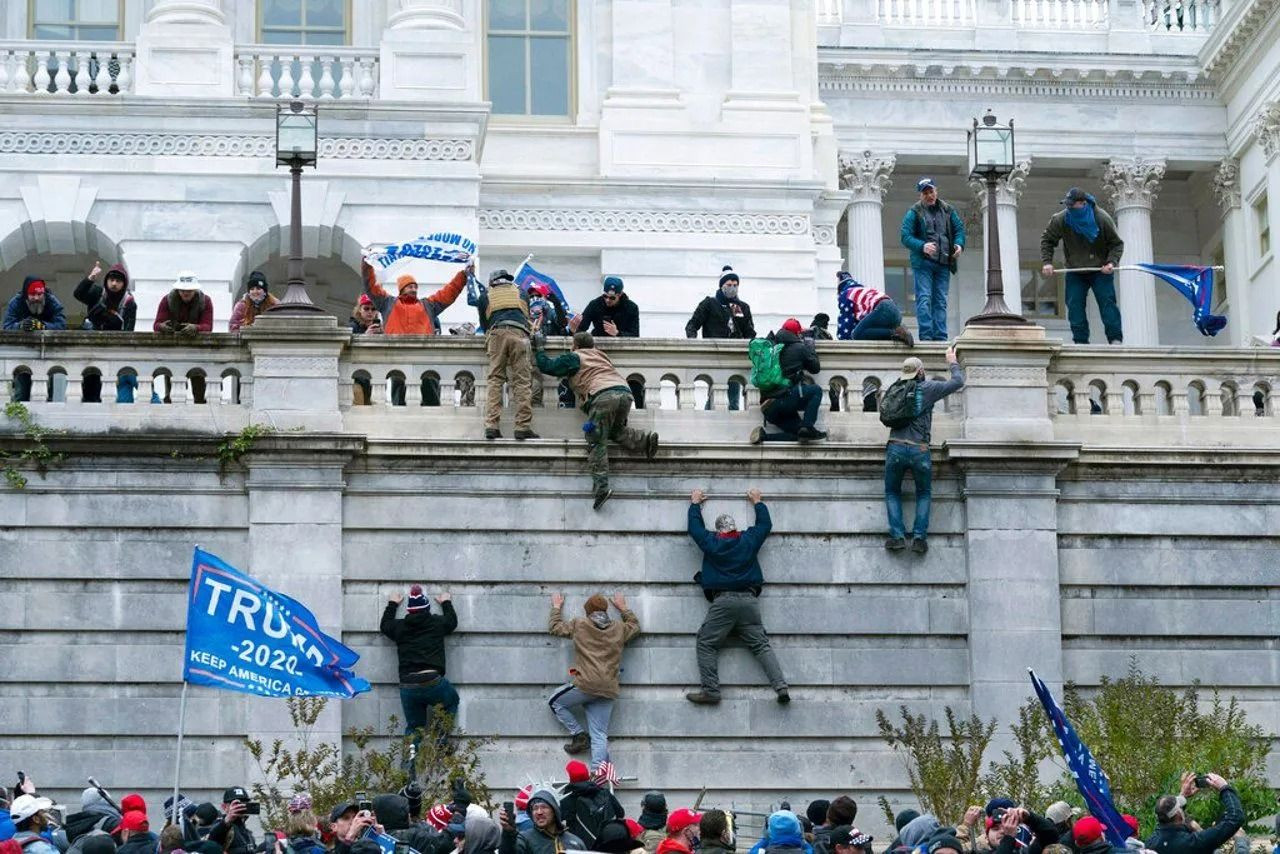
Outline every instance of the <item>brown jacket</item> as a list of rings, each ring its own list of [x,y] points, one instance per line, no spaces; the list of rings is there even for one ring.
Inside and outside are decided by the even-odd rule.
[[[573,684],[584,693],[603,698],[616,698],[620,692],[618,673],[623,649],[626,643],[640,633],[640,625],[632,610],[621,611],[621,620],[615,620],[602,630],[588,619],[575,618],[566,622],[562,616],[562,607],[552,606],[548,628],[552,635],[572,638],[575,650],[574,663],[570,670]]]
[[[579,369],[569,377],[569,382],[578,399],[579,406],[597,393],[607,388],[616,387],[627,388],[627,382],[614,367],[608,357],[600,349],[590,348],[572,351],[577,355],[580,365]]]

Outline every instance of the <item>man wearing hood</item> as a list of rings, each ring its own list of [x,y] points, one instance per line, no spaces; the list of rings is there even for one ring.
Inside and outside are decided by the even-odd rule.
[[[101,789],[91,786],[83,790],[81,796],[81,811],[67,816],[64,826],[68,841],[73,844],[83,836],[94,830],[100,830],[109,833],[113,832],[120,822],[122,815],[118,809],[107,801]]]
[[[780,369],[788,385],[761,392],[761,410],[766,423],[778,427],[781,432],[769,434],[763,425],[753,428],[750,437],[751,444],[757,444],[766,441],[804,441],[825,439],[827,434],[815,427],[823,396],[821,388],[812,381],[810,374],[817,374],[821,368],[813,339],[802,337],[803,328],[797,319],[789,318],[773,336],[773,341],[783,346],[778,356]]]
[[[47,284],[42,278],[34,276],[26,276],[20,291],[8,303],[3,323],[3,329],[8,331],[66,330],[66,320],[63,306],[55,296],[48,291]]]
[[[758,600],[764,581],[757,554],[771,531],[770,515],[759,490],[752,487],[746,496],[755,508],[756,524],[745,531],[739,531],[732,516],[723,514],[716,518],[714,535],[705,528],[701,506],[706,497],[701,489],[693,489],[688,515],[688,533],[703,553],[701,571],[694,576],[711,605],[698,633],[696,647],[701,689],[685,695],[692,703],[713,705],[719,703],[718,653],[728,636],[735,631],[763,667],[779,703],[790,703],[788,687],[763,625]]]
[[[604,825],[608,822],[625,818],[625,811],[615,796],[609,791],[591,780],[589,769],[582,761],[572,760],[566,764],[566,772],[570,782],[560,802],[560,808],[566,828],[590,846],[594,846]]]
[[[1122,343],[1123,337],[1121,313],[1117,305],[1114,283],[1114,269],[1122,257],[1124,246],[1111,215],[1097,206],[1095,198],[1078,187],[1072,187],[1061,201],[1065,208],[1051,217],[1041,237],[1042,275],[1047,278],[1054,275],[1054,255],[1057,245],[1061,241],[1067,268],[1097,268],[1096,272],[1074,272],[1066,274],[1065,295],[1069,321],[1074,343],[1088,344],[1090,334],[1086,311],[1087,294],[1092,289],[1103,324],[1108,343]]]
[[[447,678],[444,639],[457,628],[457,617],[448,592],[442,593],[435,598],[443,610],[440,615],[431,614],[428,600],[420,585],[411,585],[405,619],[396,619],[396,612],[404,597],[400,592],[390,596],[380,622],[380,631],[397,645],[400,693],[405,722],[405,733],[413,739],[406,763],[411,772],[424,730],[430,723],[434,708],[439,707],[452,718],[456,718],[459,702],[457,691]],[[436,734],[441,741],[447,739],[448,732]]]
[[[749,854],[812,854],[813,848],[804,840],[801,822],[794,812],[785,809],[777,811],[770,815],[767,821],[765,836],[751,848]]]
[[[655,854],[657,848],[666,836],[665,828],[669,816],[665,795],[658,791],[650,791],[643,795],[638,823],[644,829],[638,838],[648,854]]]
[[[558,854],[570,850],[586,850],[587,846],[574,834],[567,831],[563,823],[558,800],[554,792],[548,789],[540,789],[533,792],[525,810],[533,825],[519,834],[515,828],[515,817],[507,814],[505,810],[501,812],[502,838],[499,848],[500,854]]]
[[[120,824],[120,844],[117,850],[117,854],[158,854],[160,845],[158,836],[149,830],[149,822],[146,814],[139,811],[130,811],[125,812]]]
[[[704,339],[732,339],[749,340],[756,337],[750,306],[739,298],[740,279],[730,266],[726,265],[722,269],[717,292],[713,295],[705,297],[698,305],[685,327],[686,337],[697,338],[700,331]],[[741,392],[741,384],[731,381],[728,385],[728,402],[730,410],[738,410]],[[712,408],[712,400],[708,398],[706,409]]]
[[[228,329],[233,332],[252,325],[257,318],[280,302],[277,298],[269,294],[267,277],[260,271],[254,271],[249,276],[246,283],[246,295],[238,301],[233,309],[229,322]]]
[[[609,601],[601,594],[592,595],[584,605],[585,619],[564,620],[562,614],[564,596],[558,593],[552,596],[548,631],[554,636],[570,638],[574,646],[574,662],[570,669],[571,681],[558,688],[549,699],[550,708],[572,738],[564,749],[572,755],[590,750],[592,766],[597,767],[608,759],[608,729],[614,703],[620,692],[619,677],[620,662],[625,645],[640,633],[640,624],[620,592],[612,600],[620,615],[620,621],[613,620],[608,613]],[[573,709],[582,707],[586,718],[587,730],[577,721]]]
[[[932,814],[924,814],[916,817],[901,828],[898,839],[898,848],[910,852],[931,838],[941,827],[939,822]]]
[[[498,824],[486,814],[473,814],[473,810],[469,807],[464,821],[465,837],[463,854],[496,854],[501,841],[501,830]]]
[[[115,264],[108,269],[101,285],[97,283],[102,274],[101,262],[97,262],[85,278],[77,286],[73,294],[74,298],[88,307],[84,328],[99,331],[134,331],[136,319],[136,303],[128,288],[130,279],[123,264]]]
[[[377,823],[383,827],[385,833],[406,844],[421,854],[446,854],[454,849],[454,842],[451,836],[435,829],[426,824],[413,824],[410,819],[408,798],[398,794],[381,794],[373,798],[373,809]]]

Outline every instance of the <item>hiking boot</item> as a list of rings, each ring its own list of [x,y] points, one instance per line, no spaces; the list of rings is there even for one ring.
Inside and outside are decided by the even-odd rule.
[[[894,340],[900,341],[909,347],[914,347],[914,340],[910,332],[905,327],[900,325],[890,333],[890,337]]]
[[[751,445],[756,445],[763,443],[764,439],[765,431],[763,427],[756,427],[751,431],[749,439]]]
[[[907,544],[905,538],[901,537],[891,537],[885,540],[884,547],[885,549],[891,551],[900,551],[907,548]]]
[[[485,428],[484,437],[487,440],[494,440],[502,438],[502,434],[498,428]]]
[[[777,697],[777,703],[784,705],[789,704],[791,700],[788,689],[784,687],[776,690]]]
[[[914,538],[911,543],[911,552],[918,554],[923,554],[927,553],[928,549],[927,541],[923,538]]]
[[[593,510],[598,511],[609,500],[613,493],[612,488],[607,488],[602,492],[595,495],[593,506]]]
[[[590,748],[590,739],[587,733],[583,732],[573,735],[569,743],[564,746],[565,752],[571,755],[586,753]]]
[[[693,703],[703,705],[715,705],[719,703],[721,698],[718,694],[713,694],[709,693],[704,690],[698,690],[698,691],[686,693],[686,699]]]
[[[514,437],[517,441],[521,441],[529,439],[538,439],[541,437],[530,429],[523,430],[515,430]]]
[[[813,427],[802,427],[797,431],[797,435],[801,441],[818,440],[824,440],[827,436],[827,432],[820,431]]]
[[[659,445],[659,434],[656,432],[650,432],[647,437],[645,448],[645,456],[647,460],[651,460],[655,458]]]

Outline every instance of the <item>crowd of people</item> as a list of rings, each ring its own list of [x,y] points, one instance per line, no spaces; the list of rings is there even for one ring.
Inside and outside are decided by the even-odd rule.
[[[1007,797],[994,797],[983,806],[971,806],[954,826],[934,815],[907,808],[894,815],[894,837],[880,841],[857,827],[858,803],[848,794],[811,801],[802,814],[785,802],[766,816],[761,834],[746,834],[733,811],[687,807],[670,809],[662,791],[647,791],[634,818],[628,816],[606,779],[591,774],[584,763],[572,759],[565,767],[568,783],[528,784],[495,810],[473,802],[464,781],[456,780],[449,803],[426,804],[415,781],[394,793],[358,794],[318,814],[308,793],[298,792],[289,799],[284,824],[255,833],[247,820],[261,810],[241,785],[225,789],[221,804],[193,802],[180,794],[151,811],[142,796],[133,792],[117,802],[95,781],[81,793],[79,808],[54,806],[26,777],[0,813],[0,854],[347,854],[559,854],[575,850],[628,854],[868,854],[1144,854],[1210,854],[1235,837],[1242,853],[1249,851],[1248,838],[1238,833],[1246,820],[1239,794],[1217,774],[1186,774],[1179,792],[1157,798],[1154,827],[1142,828],[1137,818],[1127,814],[1111,836],[1126,838],[1123,847],[1110,841],[1102,821],[1060,800],[1038,812]],[[1222,806],[1218,823],[1203,829],[1185,815],[1186,801],[1202,788],[1215,790]]]

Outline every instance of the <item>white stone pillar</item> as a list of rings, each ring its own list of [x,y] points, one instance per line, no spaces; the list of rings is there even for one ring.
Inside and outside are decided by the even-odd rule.
[[[387,0],[387,27],[380,42],[379,97],[383,99],[443,102],[478,102],[482,100],[481,42],[471,31],[471,21],[461,0]]]
[[[222,0],[157,0],[144,21],[137,37],[134,90],[136,94],[173,97],[233,97],[235,90],[235,70],[233,58],[233,37],[222,8]]]
[[[1031,157],[1018,162],[1010,174],[998,180],[996,193],[1001,265],[1003,276],[1003,297],[1011,313],[1021,314],[1022,300],[1020,279],[1021,275],[1017,215],[1018,204],[1031,166]],[[982,226],[985,230],[988,221],[986,181],[970,180],[970,187],[980,206]],[[984,231],[983,244],[983,270],[988,269],[990,242]],[[970,249],[974,242],[971,235],[968,242]]]
[[[791,5],[789,0],[731,0],[730,13],[731,60],[731,86],[726,100],[748,99],[753,101],[763,95],[786,93],[794,101],[798,99],[793,80],[791,30]]]
[[[1107,165],[1102,182],[1112,196],[1117,230],[1125,245],[1121,265],[1153,262],[1153,244],[1151,211],[1166,169],[1166,160],[1135,157],[1113,159]],[[1122,315],[1124,343],[1129,346],[1143,347],[1158,345],[1158,325],[1155,294],[1156,280],[1151,275],[1138,271],[1120,271],[1116,278],[1118,302]]]
[[[867,150],[858,155],[842,153],[839,160],[841,186],[852,193],[847,219],[848,252],[847,269],[860,283],[884,290],[883,203],[884,197],[892,183],[891,176],[896,160],[894,155],[878,156]]]
[[[1225,271],[1218,275],[1227,285],[1229,321],[1226,331],[1233,346],[1249,346],[1251,334],[1256,334],[1256,319],[1252,312],[1252,295],[1249,283],[1247,256],[1247,232],[1246,219],[1242,210],[1238,161],[1228,157],[1222,161],[1213,176],[1212,183],[1221,211],[1223,254]]]
[[[1280,101],[1273,101],[1263,106],[1255,118],[1253,129],[1264,156],[1266,164],[1266,191],[1269,219],[1271,223],[1271,253],[1275,256],[1279,232],[1275,224],[1280,221]],[[1274,318],[1274,311],[1280,304],[1280,265],[1274,261],[1266,265],[1256,279],[1252,280],[1253,302],[1258,308],[1259,317],[1257,323],[1265,328],[1266,334],[1270,334],[1274,328],[1270,323]],[[1246,227],[1248,253],[1250,257],[1256,255],[1256,227],[1251,224]],[[1253,219],[1253,210],[1247,210],[1247,221]]]
[[[647,100],[667,100],[679,97],[674,78],[674,16],[671,0],[615,0],[612,5],[612,80],[606,99],[637,98]]]

